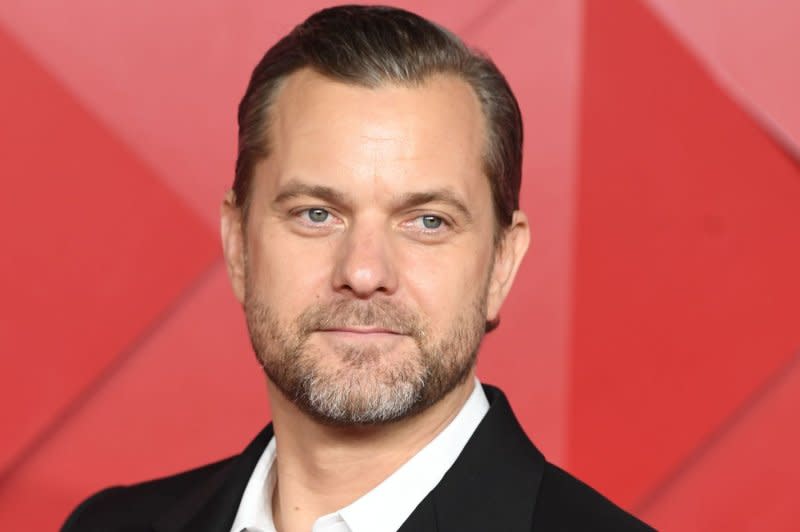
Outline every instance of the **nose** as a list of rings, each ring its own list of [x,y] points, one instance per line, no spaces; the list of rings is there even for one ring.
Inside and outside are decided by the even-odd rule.
[[[388,295],[397,291],[398,280],[386,231],[378,225],[368,226],[363,223],[348,229],[348,233],[341,242],[335,269],[333,282],[336,292],[347,292],[351,295],[363,299],[368,298],[379,292]]]

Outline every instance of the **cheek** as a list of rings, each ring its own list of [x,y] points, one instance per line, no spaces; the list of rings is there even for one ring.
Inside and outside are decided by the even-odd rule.
[[[250,240],[248,254],[249,286],[258,296],[262,302],[272,308],[283,320],[293,319],[310,306],[318,301],[325,288],[329,284],[332,260],[332,248],[328,245],[299,241],[273,231],[263,231],[259,238]]]
[[[446,329],[455,319],[475,303],[485,290],[489,264],[489,254],[477,246],[455,246],[451,248],[440,247],[432,248],[408,255],[402,269],[403,275],[402,283],[423,312],[430,320],[431,327],[440,330]]]

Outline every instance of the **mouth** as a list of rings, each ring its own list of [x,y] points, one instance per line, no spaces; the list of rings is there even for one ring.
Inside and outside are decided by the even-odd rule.
[[[378,327],[331,327],[329,328],[319,329],[318,332],[348,335],[359,335],[363,336],[384,335],[402,335],[402,333],[398,331],[386,328]]]
[[[394,344],[406,335],[396,330],[380,327],[333,327],[316,330],[323,337],[335,342],[376,344],[374,343],[384,344],[389,343]]]

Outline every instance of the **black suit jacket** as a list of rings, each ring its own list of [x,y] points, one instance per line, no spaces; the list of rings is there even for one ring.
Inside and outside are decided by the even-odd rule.
[[[497,388],[484,386],[490,405],[490,409],[453,465],[440,482],[417,507],[401,528],[399,532],[462,532],[639,531],[652,529],[616,506],[594,490],[546,460],[525,435],[513,414],[504,394]],[[109,488],[84,501],[69,517],[62,530],[66,532],[179,532],[229,532],[242,495],[253,469],[273,433],[269,424],[240,455],[184,473],[131,486]]]

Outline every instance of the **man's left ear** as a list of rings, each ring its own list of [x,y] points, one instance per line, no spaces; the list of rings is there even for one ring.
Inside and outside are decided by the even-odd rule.
[[[511,225],[504,229],[500,241],[495,250],[494,266],[491,275],[487,300],[487,321],[492,321],[497,318],[502,304],[510,290],[519,267],[528,248],[530,237],[529,223],[526,216],[522,211],[518,210],[514,212]]]

